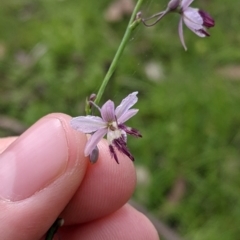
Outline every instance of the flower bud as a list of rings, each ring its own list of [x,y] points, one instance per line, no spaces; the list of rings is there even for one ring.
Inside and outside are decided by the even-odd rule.
[[[168,8],[170,11],[174,11],[175,10],[179,7],[180,3],[181,0],[171,0],[168,4]]]

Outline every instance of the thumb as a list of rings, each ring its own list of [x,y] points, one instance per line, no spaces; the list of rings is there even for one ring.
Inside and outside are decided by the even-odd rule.
[[[1,239],[12,239],[25,240],[40,239],[62,211],[72,197],[79,186],[84,176],[87,166],[87,162],[83,154],[83,149],[86,142],[85,134],[77,133],[69,127],[70,116],[62,114],[50,114],[41,119],[18,138],[0,155],[0,233]]]

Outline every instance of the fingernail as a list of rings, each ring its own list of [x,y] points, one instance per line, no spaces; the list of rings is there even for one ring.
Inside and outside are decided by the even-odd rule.
[[[60,120],[56,118],[44,118],[39,121],[27,131],[23,134],[11,145],[5,151],[0,157],[0,197],[12,201],[17,201],[25,199],[31,196],[35,193],[43,189],[59,177],[65,170],[67,166],[68,156],[68,147],[65,133]]]

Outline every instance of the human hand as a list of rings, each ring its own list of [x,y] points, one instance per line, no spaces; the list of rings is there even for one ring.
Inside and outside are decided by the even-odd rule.
[[[62,240],[71,240],[80,239],[89,240],[93,239],[116,240],[121,239],[128,240],[158,240],[158,234],[148,219],[142,214],[126,203],[134,190],[136,179],[134,165],[126,156],[119,154],[119,165],[111,158],[106,141],[101,141],[99,145],[99,158],[96,164],[92,165],[83,155],[83,150],[86,143],[86,135],[73,130],[69,125],[70,116],[62,114],[51,114],[42,118],[18,138],[13,137],[0,139],[0,185],[0,238],[4,240],[35,240],[44,239],[45,234],[57,217],[63,218],[65,222],[63,227],[59,229],[56,235]]]

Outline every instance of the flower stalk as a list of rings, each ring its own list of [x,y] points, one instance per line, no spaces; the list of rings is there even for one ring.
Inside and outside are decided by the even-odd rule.
[[[99,103],[107,85],[109,81],[116,69],[117,65],[118,62],[121,57],[126,45],[129,41],[132,33],[137,26],[141,23],[141,19],[136,18],[138,12],[142,4],[143,0],[138,0],[138,1],[134,9],[132,14],[128,25],[122,40],[114,57],[112,62],[104,79],[101,85],[97,94],[97,96],[94,102],[97,104],[99,104]]]

